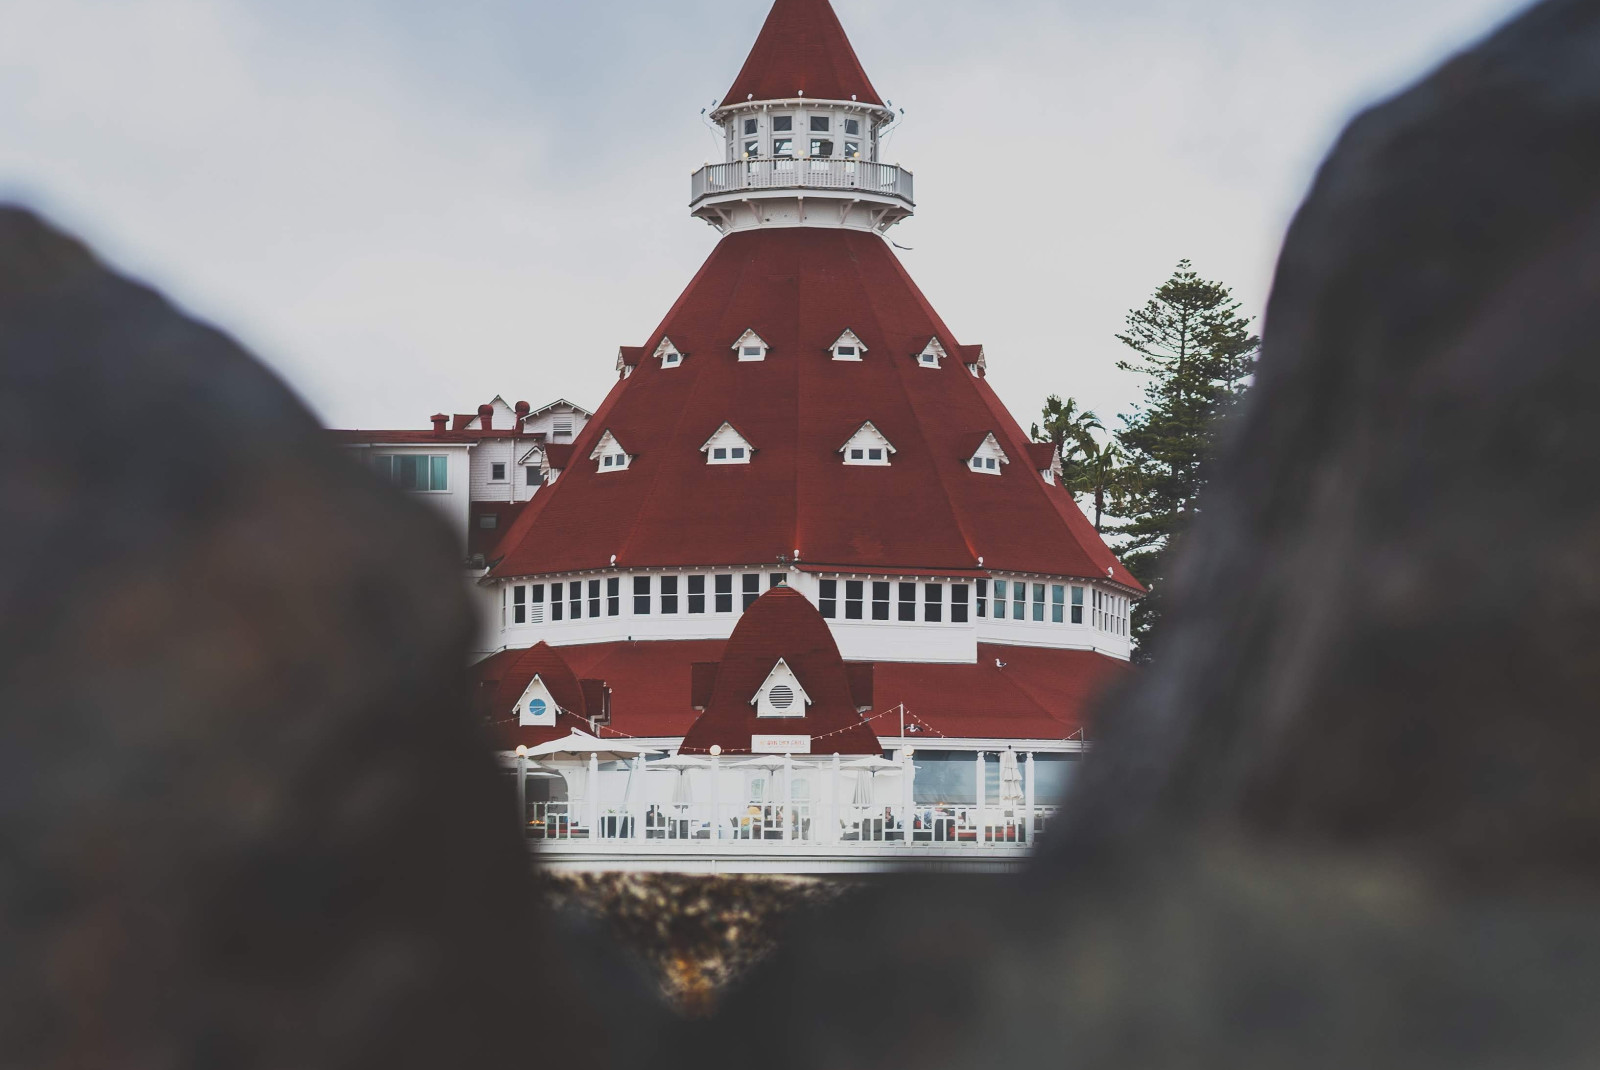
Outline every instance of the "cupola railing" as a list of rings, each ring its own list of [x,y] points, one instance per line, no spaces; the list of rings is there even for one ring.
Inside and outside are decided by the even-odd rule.
[[[857,159],[820,158],[759,158],[703,166],[692,175],[691,207],[706,198],[747,191],[801,189],[848,191],[893,198],[913,207],[913,174],[898,165],[871,162]]]

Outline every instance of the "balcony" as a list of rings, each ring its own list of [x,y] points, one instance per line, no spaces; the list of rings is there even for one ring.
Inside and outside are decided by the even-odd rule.
[[[845,159],[799,159],[779,158],[742,160],[736,162],[705,165],[692,175],[691,208],[710,198],[784,191],[822,190],[854,193],[865,199],[897,201],[909,208],[913,206],[913,173],[897,165]]]

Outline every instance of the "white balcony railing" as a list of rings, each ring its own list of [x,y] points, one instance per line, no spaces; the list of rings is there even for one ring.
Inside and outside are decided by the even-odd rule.
[[[706,165],[692,175],[691,207],[705,198],[749,191],[799,189],[851,191],[894,198],[913,206],[913,174],[897,165],[850,159],[811,159],[767,158]]]

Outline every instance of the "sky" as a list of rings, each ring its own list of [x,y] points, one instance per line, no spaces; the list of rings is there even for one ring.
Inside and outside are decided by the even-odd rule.
[[[720,152],[701,114],[730,86],[766,14],[767,0],[0,0],[0,200],[25,204],[88,240],[111,263],[154,284],[188,312],[224,327],[275,369],[332,427],[426,427],[430,413],[470,411],[496,394],[537,404],[562,396],[594,409],[614,383],[617,346],[643,344],[718,239],[687,212],[690,172]],[[961,342],[985,344],[991,383],[1026,428],[1049,392],[1077,398],[1111,424],[1139,398],[1140,380],[1116,369],[1122,321],[1187,257],[1203,276],[1229,284],[1250,316],[1262,311],[1283,232],[1338,132],[1358,110],[1398,90],[1523,7],[1505,0],[985,0],[833,0],[871,80],[905,115],[882,154],[916,173],[917,215],[889,231],[905,264]]]

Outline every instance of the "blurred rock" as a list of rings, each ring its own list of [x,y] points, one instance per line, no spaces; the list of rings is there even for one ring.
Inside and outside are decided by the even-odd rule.
[[[1600,258],[1600,2],[1559,0],[1537,7],[1401,96],[1355,119],[1324,166],[1287,239],[1265,323],[1262,371],[1179,569],[1161,661],[1114,700],[1070,814],[1033,873],[1011,883],[905,879],[805,928],[708,1027],[735,1059],[766,1037],[784,1038],[770,1066],[1417,1067],[1594,1066],[1600,1054],[1600,778],[1593,773],[1600,742]]]
[[[640,1011],[619,1041],[612,1014],[634,1010],[623,987],[602,1016],[570,980],[568,965],[533,915],[532,889],[510,797],[460,699],[471,625],[457,548],[425,508],[380,485],[334,447],[291,393],[227,337],[178,313],[158,295],[107,270],[82,247],[21,210],[0,210],[0,603],[0,1042],[7,1067],[436,1067],[508,1065],[525,1059],[541,1021],[565,1025],[538,1043],[564,1066],[604,1065],[610,1041],[638,1046],[653,1020]]]

